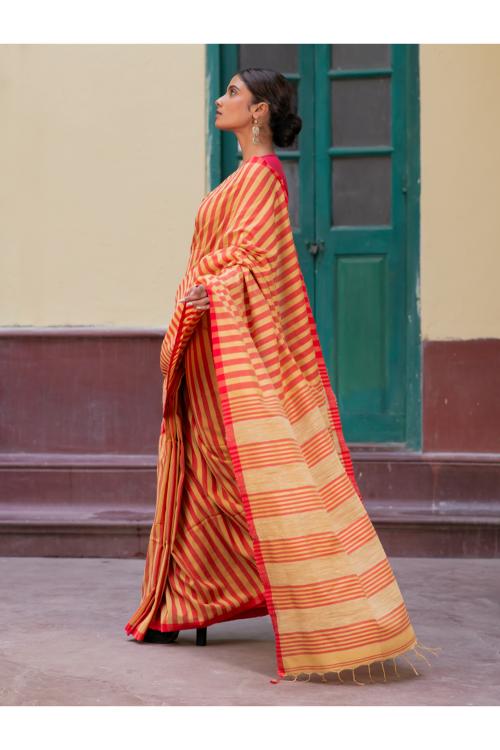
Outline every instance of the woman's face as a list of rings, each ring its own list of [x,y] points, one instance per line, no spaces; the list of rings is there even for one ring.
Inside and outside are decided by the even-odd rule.
[[[253,113],[264,125],[261,109],[256,105],[251,105],[252,96],[250,91],[240,77],[236,75],[230,80],[225,94],[216,100],[215,126],[223,130],[240,130],[251,125]]]

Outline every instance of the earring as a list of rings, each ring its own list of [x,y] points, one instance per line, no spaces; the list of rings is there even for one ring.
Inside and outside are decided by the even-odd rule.
[[[259,135],[260,133],[260,128],[256,119],[252,128],[252,140],[254,145],[260,143]]]

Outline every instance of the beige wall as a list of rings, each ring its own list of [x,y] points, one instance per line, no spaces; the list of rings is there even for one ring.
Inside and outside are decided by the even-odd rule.
[[[173,294],[185,268],[197,207],[206,190],[205,109],[205,45],[0,45],[0,325],[93,325],[165,327],[173,310]],[[422,45],[420,49],[421,103],[421,305],[423,337],[434,339],[500,336],[500,138],[500,45]]]
[[[0,45],[0,325],[57,325],[166,326],[173,309],[173,294],[185,269],[197,207],[205,191],[205,45]]]
[[[430,339],[500,337],[500,45],[422,45],[420,49],[421,103],[421,280],[422,336]]]

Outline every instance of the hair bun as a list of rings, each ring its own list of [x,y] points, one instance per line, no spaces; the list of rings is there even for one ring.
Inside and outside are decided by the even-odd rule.
[[[273,124],[273,139],[278,147],[284,147],[289,146],[294,142],[296,137],[302,128],[302,119],[294,111],[288,111],[287,113],[279,118],[277,118]]]

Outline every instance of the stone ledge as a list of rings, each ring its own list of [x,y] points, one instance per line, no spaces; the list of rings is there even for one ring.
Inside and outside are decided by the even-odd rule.
[[[145,556],[154,514],[154,507],[124,505],[86,505],[54,504],[42,506],[31,504],[0,507],[0,556],[47,556],[132,558]],[[446,503],[395,501],[368,501],[364,504],[388,555],[408,557],[472,557],[491,558],[500,557],[500,503],[452,501]]]

